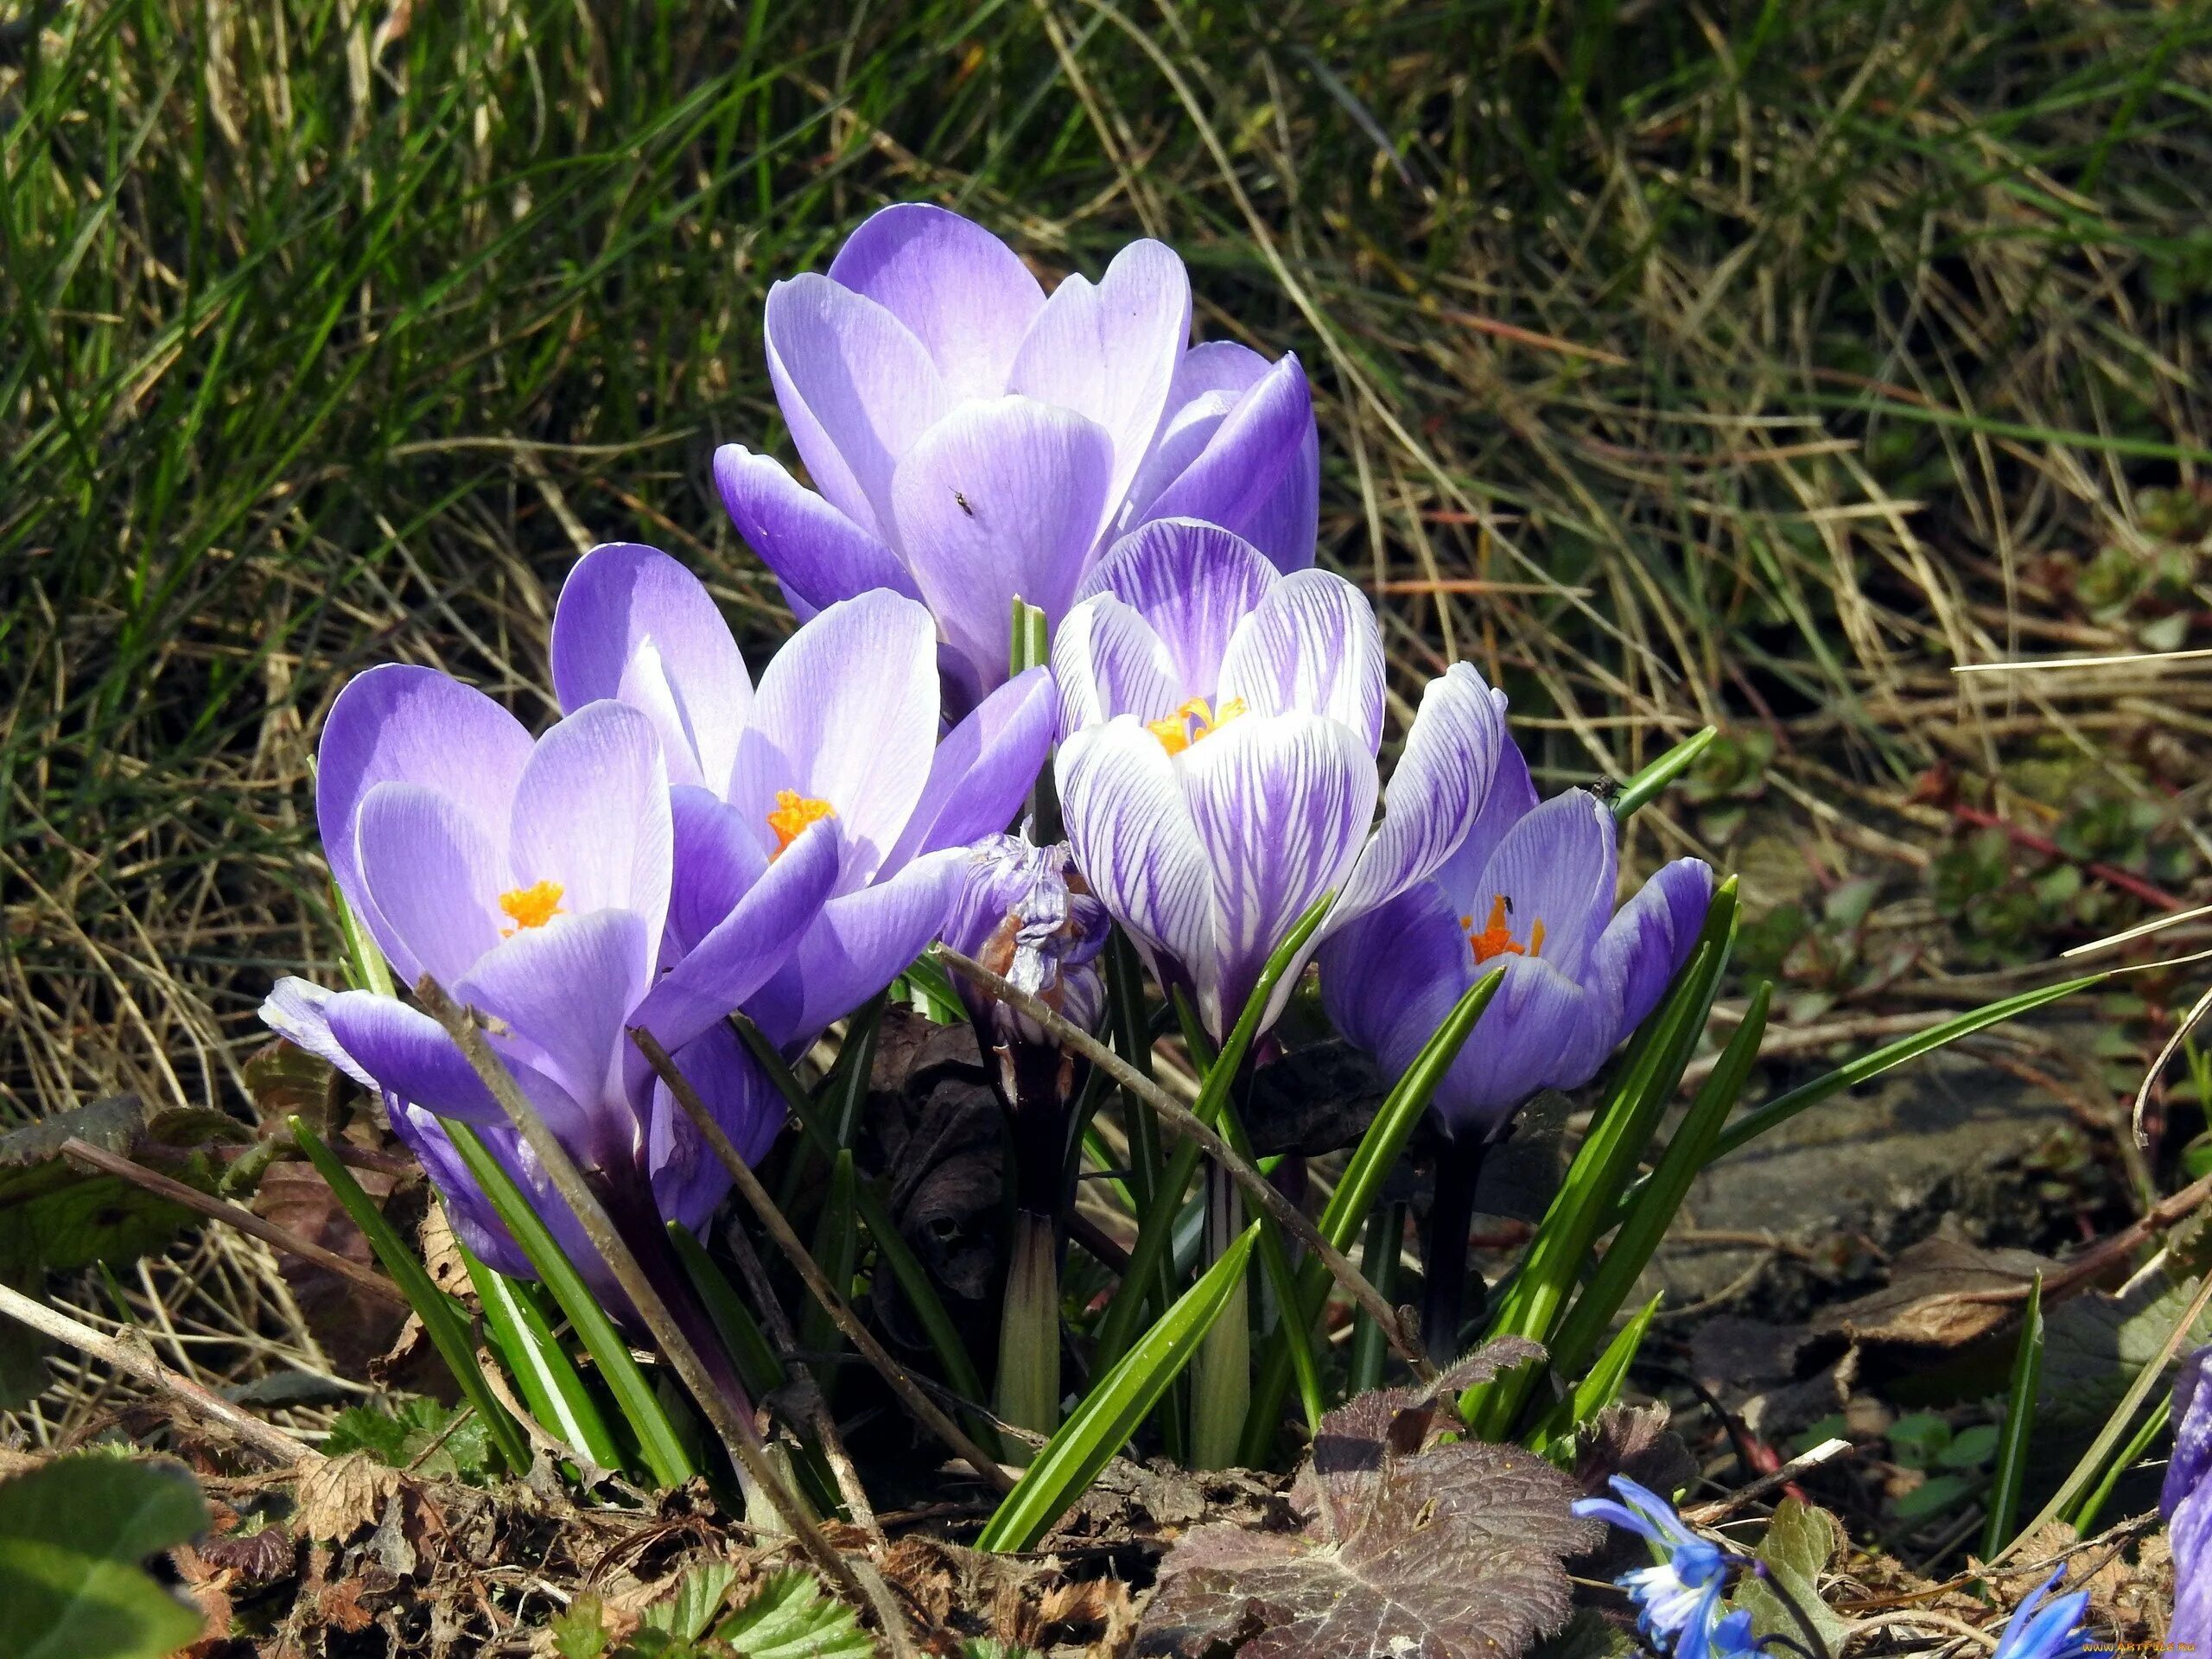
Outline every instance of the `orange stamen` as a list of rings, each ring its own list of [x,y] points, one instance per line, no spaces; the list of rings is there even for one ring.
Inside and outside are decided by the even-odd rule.
[[[561,913],[561,900],[565,891],[562,884],[550,880],[540,880],[529,887],[511,890],[499,895],[497,901],[499,908],[516,925],[500,930],[503,937],[512,937],[520,930],[543,926],[556,913]]]
[[[1492,906],[1482,930],[1477,931],[1471,914],[1459,918],[1478,964],[1506,954],[1535,957],[1540,954],[1546,931],[1541,918],[1533,922],[1526,946],[1514,938],[1509,923],[1510,906],[1504,894],[1494,895]]]
[[[1236,697],[1223,704],[1217,715],[1205,698],[1194,697],[1185,702],[1168,718],[1147,723],[1147,727],[1171,756],[1183,752],[1194,743],[1247,711],[1243,700]]]
[[[819,820],[835,816],[834,807],[823,799],[801,797],[796,791],[784,790],[776,793],[777,808],[767,815],[766,822],[778,837],[777,856],[788,849],[805,829]]]

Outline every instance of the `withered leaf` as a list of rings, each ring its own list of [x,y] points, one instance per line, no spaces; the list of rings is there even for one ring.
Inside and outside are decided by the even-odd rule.
[[[1669,1495],[1688,1485],[1698,1474],[1698,1465],[1683,1440],[1669,1427],[1671,1414],[1667,1407],[1657,1403],[1643,1407],[1617,1404],[1606,1407],[1577,1431],[1574,1475],[1585,1495],[1604,1495],[1612,1477],[1622,1474],[1654,1491]]]
[[[1823,1311],[1809,1327],[1816,1334],[1841,1334],[1864,1345],[1886,1344],[1916,1348],[1954,1349],[1980,1340],[2018,1319],[2033,1275],[2053,1267],[2046,1259],[2021,1249],[1985,1249],[1956,1237],[1938,1234],[1901,1251],[1891,1262],[1891,1284],[1885,1289]]]
[[[343,1541],[358,1530],[381,1520],[390,1499],[399,1491],[401,1474],[367,1452],[353,1452],[327,1459],[309,1470],[298,1483],[297,1496],[299,1532],[305,1537]]]
[[[1529,1357],[1534,1344],[1479,1350],[1427,1390],[1384,1390],[1361,1396],[1324,1419],[1312,1459],[1292,1489],[1304,1529],[1287,1535],[1215,1524],[1194,1529],[1161,1560],[1159,1591],[1143,1617],[1136,1651],[1192,1658],[1230,1649],[1241,1659],[1297,1659],[1319,1653],[1351,1659],[1501,1659],[1560,1625],[1571,1610],[1564,1560],[1595,1546],[1604,1529],[1570,1514],[1576,1484],[1537,1455],[1518,1447],[1440,1439],[1441,1408],[1452,1391]]]

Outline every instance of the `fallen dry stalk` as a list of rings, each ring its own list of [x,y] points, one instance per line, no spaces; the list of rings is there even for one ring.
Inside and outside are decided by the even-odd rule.
[[[729,1403],[566,1150],[524,1096],[506,1066],[488,1044],[473,1011],[458,1005],[431,975],[425,973],[415,986],[417,1000],[448,1032],[531,1151],[651,1332],[660,1351],[695,1398],[736,1464],[767,1497],[784,1524],[821,1570],[851,1598],[874,1608],[890,1641],[903,1648],[907,1641],[903,1620],[888,1600],[874,1593],[830,1542],[767,1459],[756,1427]]]
[[[632,1039],[730,1173],[741,1194],[840,1331],[872,1364],[910,1411],[961,1459],[1000,1491],[1011,1491],[1014,1480],[926,1396],[844,1302],[677,1066],[649,1031],[633,1027]]]
[[[1423,1382],[1437,1375],[1422,1345],[1410,1338],[1395,1311],[1364,1277],[1265,1176],[1236,1153],[1221,1135],[1103,1044],[1037,998],[976,961],[940,944],[938,954],[946,964],[1037,1022],[1065,1048],[1074,1050],[1105,1071],[1117,1084],[1146,1101],[1160,1118],[1185,1137],[1197,1141],[1274,1222],[1314,1253],[1341,1287],[1372,1319]]]
[[[339,1275],[349,1284],[404,1310],[410,1306],[404,1294],[392,1282],[362,1264],[321,1246],[239,1205],[215,1197],[75,1135],[63,1141],[60,1152],[71,1161],[118,1177],[173,1203],[257,1238],[273,1247]]]
[[[199,1415],[224,1426],[264,1457],[282,1465],[322,1463],[322,1454],[283,1430],[250,1414],[161,1363],[138,1345],[123,1338],[108,1336],[4,1284],[0,1284],[0,1313],[148,1385]]]

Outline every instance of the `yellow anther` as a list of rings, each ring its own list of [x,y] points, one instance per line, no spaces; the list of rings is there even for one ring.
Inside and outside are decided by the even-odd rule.
[[[766,821],[778,837],[777,856],[781,855],[812,823],[835,816],[834,807],[823,799],[802,797],[793,790],[778,791],[776,809],[768,814]]]
[[[519,887],[500,894],[497,902],[501,911],[512,920],[514,926],[501,929],[502,937],[512,937],[520,930],[543,926],[556,913],[560,913],[564,888],[561,883],[542,880],[526,887]]]
[[[1482,930],[1476,930],[1472,915],[1460,916],[1459,924],[1466,935],[1478,963],[1485,963],[1497,957],[1508,954],[1536,957],[1541,951],[1546,931],[1541,919],[1535,920],[1530,926],[1529,940],[1525,945],[1514,938],[1510,924],[1510,906],[1505,895],[1497,894]]]
[[[1147,723],[1148,728],[1170,755],[1179,753],[1194,743],[1247,711],[1243,700],[1236,697],[1223,704],[1217,714],[1205,698],[1194,697],[1185,702],[1168,718]]]

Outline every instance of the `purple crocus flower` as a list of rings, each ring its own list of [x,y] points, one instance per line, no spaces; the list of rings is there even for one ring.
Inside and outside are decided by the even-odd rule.
[[[1718,1545],[1691,1530],[1667,1500],[1624,1476],[1614,1476],[1610,1484],[1620,1500],[1596,1497],[1577,1499],[1571,1507],[1576,1516],[1599,1519],[1643,1537],[1652,1549],[1654,1565],[1625,1573],[1617,1580],[1637,1607],[1639,1629],[1656,1646],[1679,1659],[1702,1659],[1714,1651],[1720,1601],[1726,1586],[1731,1557]]]
[[[2212,1651],[2212,1344],[2198,1349],[2183,1364],[2175,1384],[2171,1416],[2175,1425],[2173,1449],[2161,1493],[2161,1509],[2167,1522],[2177,1586],[2177,1603],[2168,1641],[2174,1651]]]
[[[1104,1011],[1105,993],[1096,959],[1105,943],[1110,922],[1105,907],[1075,874],[1067,842],[1037,847],[1025,835],[998,835],[978,842],[969,853],[962,893],[941,936],[946,944],[1047,1003],[1071,1022],[1094,1030]],[[1034,1020],[993,1000],[987,993],[956,975],[955,982],[979,1031],[1002,1045],[1048,1046],[1049,1039]]]
[[[1455,1141],[1489,1141],[1539,1089],[1572,1089],[1589,1080],[1623,1038],[1649,1015],[1694,945],[1713,889],[1712,870],[1695,858],[1667,864],[1617,913],[1618,830],[1608,806],[1589,791],[1573,789],[1539,804],[1519,747],[1508,740],[1476,825],[1431,877],[1344,930],[1322,951],[1323,1002],[1338,1029],[1394,1076],[1402,1071],[1475,981],[1503,964],[1507,976],[1433,1098],[1434,1108]]]
[[[841,844],[834,825],[798,836],[786,858],[757,870],[721,919],[673,960],[669,947],[676,839],[664,751],[652,721],[635,709],[606,700],[581,707],[534,742],[512,715],[480,693],[427,669],[391,664],[358,676],[333,705],[320,749],[316,810],[337,887],[405,985],[426,974],[493,1019],[489,1039],[548,1126],[581,1165],[599,1176],[617,1219],[656,1228],[659,1218],[701,1224],[729,1182],[626,1037],[630,1027],[646,1027],[678,1058],[735,1143],[758,1157],[781,1120],[773,1093],[718,1020],[769,982],[822,909],[837,879]],[[385,1096],[396,1131],[423,1156],[466,1243],[503,1271],[528,1270],[437,1125],[442,1116],[475,1126],[577,1251],[579,1265],[604,1276],[566,1211],[518,1143],[503,1113],[442,1027],[401,1000],[360,990],[334,993],[292,978],[280,982],[262,1011],[270,1027]]]
[[[1247,541],[1211,524],[1167,518],[1124,537],[1090,579],[1053,644],[1064,738],[1056,772],[1063,816],[1079,868],[1164,982],[1184,988],[1217,1042],[1240,1013],[1266,963],[1306,909],[1328,891],[1338,894],[1325,929],[1340,929],[1431,874],[1467,834],[1487,791],[1503,736],[1503,701],[1469,664],[1458,664],[1427,687],[1387,790],[1379,782],[1385,664],[1379,628],[1369,603],[1347,581],[1319,569],[1285,575]],[[1266,1020],[1277,1017],[1297,976],[1286,976]],[[1371,830],[1379,795],[1388,811]]]
[[[1991,1659],[2077,1659],[2089,1649],[2082,1622],[2090,1599],[2088,1591],[2079,1591],[2049,1600],[2052,1591],[2065,1577],[2067,1568],[2063,1563],[2018,1607],[2001,1635]],[[2189,1652],[2187,1634],[2178,1618],[2169,1632],[2169,1651]],[[2177,1580],[2187,1599],[2189,1577],[2179,1554],[2176,1555]]]
[[[1035,779],[1053,737],[1055,704],[1050,673],[1035,668],[996,690],[941,739],[936,638],[929,613],[917,601],[882,589],[834,602],[805,623],[769,663],[756,690],[725,622],[699,580],[664,552],[631,543],[594,548],[571,571],[558,601],[551,645],[556,690],[566,709],[609,698],[645,716],[669,756],[674,857],[666,956],[677,961],[700,947],[813,825],[836,843],[836,868],[829,900],[795,934],[785,961],[741,1000],[745,1010],[785,1052],[804,1052],[827,1026],[885,988],[939,931],[961,887],[970,842],[1005,829]]]
[[[887,588],[926,602],[948,646],[951,676],[969,698],[1007,678],[1012,599],[1018,595],[1058,623],[1103,545],[1147,518],[1192,515],[1236,529],[1285,571],[1313,563],[1318,499],[1318,446],[1308,387],[1294,356],[1272,364],[1230,342],[1189,347],[1192,295],[1181,261],[1161,243],[1140,239],[1121,251],[1097,284],[1071,274],[1049,296],[1013,250],[979,226],[938,207],[906,203],[878,211],[849,238],[826,274],[805,274],[775,284],[766,305],[766,357],[779,405],[815,488],[802,488],[776,461],[732,444],[716,453],[715,474],[727,509],[801,616],[870,588]]]

